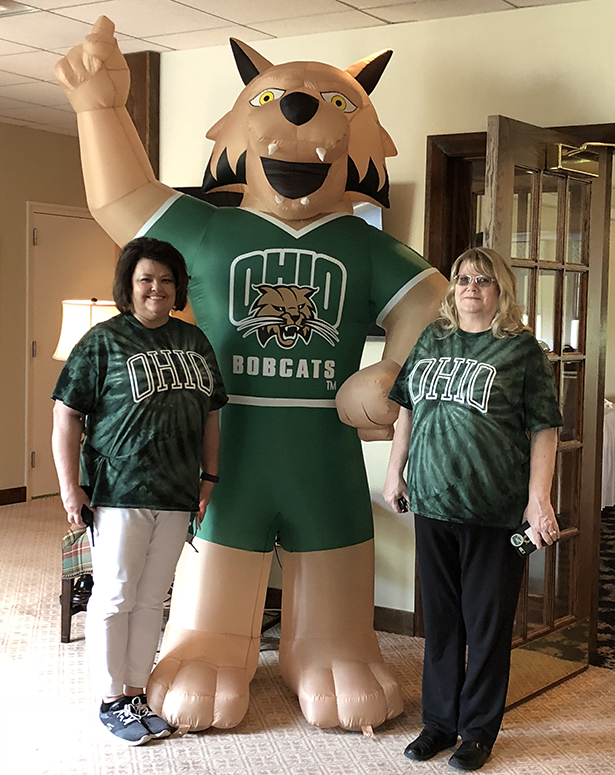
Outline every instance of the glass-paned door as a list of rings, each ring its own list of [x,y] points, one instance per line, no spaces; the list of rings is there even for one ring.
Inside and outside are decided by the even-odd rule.
[[[524,321],[533,331],[553,366],[564,424],[560,432],[552,497],[561,530],[561,541],[529,556],[516,617],[509,706],[586,667],[588,660],[589,619],[592,596],[592,577],[582,569],[596,566],[596,527],[600,518],[596,447],[601,419],[602,394],[601,379],[604,355],[601,333],[606,254],[605,239],[610,193],[610,168],[608,154],[604,153],[601,178],[593,178],[576,173],[545,169],[547,145],[558,142],[575,145],[579,142],[562,134],[495,115],[489,119],[484,194],[477,203],[477,230],[483,243],[509,258],[518,282],[518,294]]]

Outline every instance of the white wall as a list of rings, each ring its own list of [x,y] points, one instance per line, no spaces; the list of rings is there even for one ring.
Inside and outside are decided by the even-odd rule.
[[[615,57],[612,37],[615,26],[615,3],[611,0],[590,0],[578,3],[259,42],[254,47],[276,64],[289,60],[321,60],[342,68],[382,48],[393,48],[394,55],[372,97],[382,123],[397,144],[399,156],[389,161],[392,208],[384,216],[384,229],[421,251],[423,237],[426,136],[434,134],[486,131],[487,115],[500,114],[544,126],[615,122]],[[161,180],[173,186],[199,185],[212,146],[203,135],[231,106],[242,87],[228,46],[190,51],[174,52],[162,55]],[[407,523],[376,504],[374,508],[378,546],[376,604],[413,611],[413,534]],[[380,488],[389,445],[378,443],[366,448],[370,480],[374,492]],[[615,392],[615,373],[609,378]]]

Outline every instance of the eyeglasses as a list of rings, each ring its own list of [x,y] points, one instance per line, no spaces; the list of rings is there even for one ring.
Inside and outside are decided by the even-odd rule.
[[[486,288],[498,283],[495,278],[481,275],[476,276],[468,275],[456,275],[455,280],[456,284],[462,286],[470,286],[474,281],[479,288]]]

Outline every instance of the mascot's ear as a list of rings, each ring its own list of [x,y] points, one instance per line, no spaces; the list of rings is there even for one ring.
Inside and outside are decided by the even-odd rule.
[[[222,130],[225,122],[229,114],[226,114],[219,120],[207,131],[206,136],[207,139],[215,141]]]
[[[273,67],[273,64],[266,59],[253,49],[246,44],[234,38],[229,38],[232,50],[238,69],[240,75],[245,85],[249,83],[259,74]]]
[[[392,157],[396,156],[398,152],[394,143],[392,139],[386,130],[382,127],[380,127],[380,131],[383,148],[385,157]]]
[[[358,61],[346,68],[346,72],[357,80],[365,90],[368,95],[373,91],[386,67],[393,53],[393,50],[388,49],[369,56],[362,60]]]

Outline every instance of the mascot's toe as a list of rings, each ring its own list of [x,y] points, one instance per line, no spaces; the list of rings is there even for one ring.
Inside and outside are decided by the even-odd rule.
[[[151,675],[147,689],[148,702],[154,711],[166,719],[169,723],[186,731],[204,730],[210,727],[229,728],[238,725],[244,717],[249,703],[249,684],[254,672],[247,654],[253,650],[251,639],[234,636],[210,636],[200,632],[197,637],[193,634],[182,647],[172,648],[160,661]]]
[[[229,728],[240,724],[247,710],[249,701],[249,684],[244,670],[236,667],[222,667],[195,660],[181,660],[170,657],[162,660],[153,673],[147,687],[148,701],[153,710],[174,726],[187,731],[199,731],[210,727]]]
[[[403,709],[403,699],[397,682],[386,666],[382,663],[367,664],[355,662],[342,662],[326,668],[307,669],[300,680],[297,693],[304,716],[310,723],[320,727],[331,727],[338,726],[350,730],[359,730],[365,727],[376,727],[388,719],[399,715]]]
[[[331,727],[338,726],[350,730],[359,730],[366,727],[376,727],[385,721],[398,715],[403,711],[403,700],[398,681],[382,660],[375,635],[371,632],[343,637],[339,635],[329,638],[282,640],[280,644],[280,666],[285,682],[297,693],[303,714],[308,722],[320,727]]]

